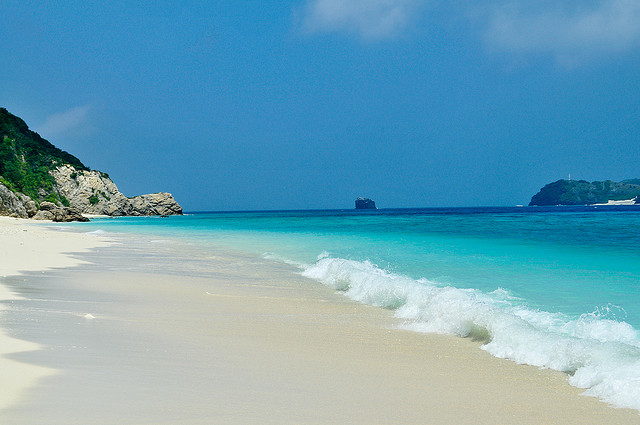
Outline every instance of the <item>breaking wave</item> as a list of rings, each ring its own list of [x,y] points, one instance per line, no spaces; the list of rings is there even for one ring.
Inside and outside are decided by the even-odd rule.
[[[466,289],[442,285],[426,279],[415,279],[386,271],[367,261],[356,261],[330,257],[324,252],[314,264],[302,266],[302,274],[342,292],[351,299],[370,305],[394,310],[396,317],[405,319],[404,328],[421,332],[438,333],[477,338],[484,342],[482,348],[493,355],[520,363],[561,371],[570,375],[570,384],[586,389],[585,393],[599,398],[615,406],[640,410],[640,337],[638,331],[619,317],[625,312],[615,306],[604,306],[578,317],[538,310],[527,306],[524,301],[510,295],[508,291],[501,289],[488,293],[475,289]]]

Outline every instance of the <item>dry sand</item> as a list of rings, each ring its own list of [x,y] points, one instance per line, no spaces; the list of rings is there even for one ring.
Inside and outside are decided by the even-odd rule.
[[[4,406],[14,404],[0,413],[0,423],[26,424],[434,424],[639,424],[640,416],[635,410],[613,409],[569,386],[565,375],[496,359],[479,349],[479,343],[467,339],[397,330],[391,312],[355,303],[325,287],[296,275],[290,267],[251,257],[219,253],[206,259],[210,269],[189,271],[184,258],[136,253],[131,247],[111,247],[89,257],[95,264],[44,273],[47,279],[32,274],[24,276],[39,295],[34,303],[47,301],[47,311],[33,307],[33,312],[47,317],[36,325],[25,324],[24,333],[47,349],[19,357],[22,370],[33,370],[31,378],[9,380],[7,393],[40,379],[20,399],[3,397]],[[1,247],[16,258],[0,263],[0,275],[26,269],[12,266],[35,252],[51,261],[40,267],[77,264],[77,260],[54,253],[87,249],[100,241],[87,236],[53,231],[0,220]],[[0,370],[3,376],[18,364],[3,357]]]

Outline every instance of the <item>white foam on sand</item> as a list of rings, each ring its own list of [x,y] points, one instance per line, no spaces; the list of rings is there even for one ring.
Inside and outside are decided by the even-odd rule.
[[[44,226],[26,220],[4,217],[0,217],[0,302],[0,310],[6,309],[5,305],[21,298],[6,287],[2,282],[3,277],[18,275],[22,272],[45,270],[50,268],[69,267],[83,263],[65,253],[83,251],[106,244],[107,242],[98,238],[70,232],[57,232]],[[42,349],[39,345],[11,337],[5,329],[0,329],[0,374],[2,381],[0,388],[0,410],[7,408],[20,400],[26,390],[39,379],[54,374],[54,370],[47,368],[20,362],[11,358],[11,354]]]

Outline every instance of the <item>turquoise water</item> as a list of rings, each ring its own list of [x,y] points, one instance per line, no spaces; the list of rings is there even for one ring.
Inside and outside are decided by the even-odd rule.
[[[199,213],[181,217],[97,219],[90,223],[72,225],[87,231],[143,233],[156,237],[179,238],[204,250],[221,248],[249,252],[297,266],[302,274],[328,285],[361,302],[394,310],[408,329],[478,337],[484,341],[483,349],[496,356],[569,373],[571,383],[615,405],[640,409],[640,207],[610,207],[412,209],[408,210]]]

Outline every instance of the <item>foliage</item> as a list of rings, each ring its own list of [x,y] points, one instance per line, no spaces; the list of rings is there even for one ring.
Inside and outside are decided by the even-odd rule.
[[[51,202],[56,204],[59,202],[59,198],[57,194],[53,193],[51,193],[44,197],[43,201]]]
[[[633,179],[620,182],[614,182],[610,180],[589,182],[584,180],[561,180],[548,184],[541,189],[537,194],[533,196],[529,205],[545,206],[554,205],[582,205],[602,203],[606,203],[610,200],[615,201],[632,199],[640,196],[640,179]]]
[[[98,203],[99,202],[99,198],[94,194],[95,195],[91,195],[88,199],[91,205],[94,205]]]
[[[0,181],[12,190],[24,193],[36,201],[52,199],[63,201],[56,195],[52,198],[55,182],[49,171],[63,164],[68,164],[80,170],[89,170],[76,157],[56,147],[41,137],[35,132],[31,131],[23,120],[11,114],[4,108],[0,108]]]

